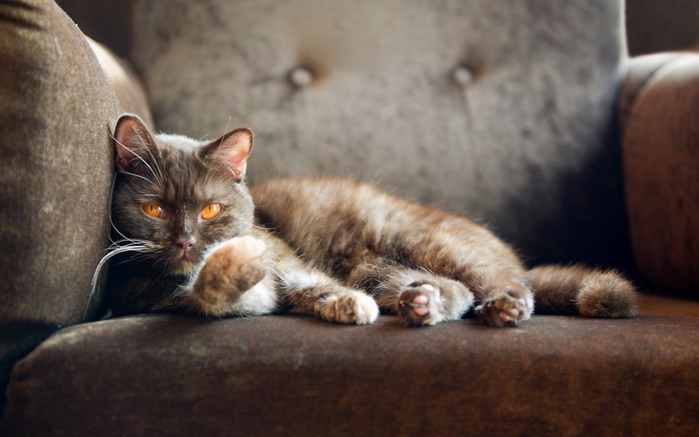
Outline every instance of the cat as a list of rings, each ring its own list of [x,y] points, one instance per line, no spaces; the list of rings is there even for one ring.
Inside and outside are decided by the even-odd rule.
[[[184,312],[212,317],[261,315],[282,311],[318,317],[334,323],[371,324],[381,312],[398,314],[406,325],[424,326],[460,319],[473,308],[482,321],[493,326],[514,326],[530,318],[536,291],[538,313],[577,314],[590,317],[629,317],[635,314],[636,293],[633,285],[619,273],[576,266],[543,266],[527,271],[513,249],[485,228],[457,215],[397,198],[369,184],[337,179],[271,181],[248,189],[245,182],[246,164],[253,145],[253,133],[247,128],[234,129],[213,142],[201,142],[179,135],[152,134],[136,115],[122,115],[114,131],[117,177],[114,189],[112,214],[114,234],[119,240],[102,261],[109,262],[108,294],[112,311],[117,315],[147,312]]]

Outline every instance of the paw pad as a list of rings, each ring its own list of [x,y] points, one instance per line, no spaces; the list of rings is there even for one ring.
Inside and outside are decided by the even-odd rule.
[[[427,283],[411,283],[401,294],[399,299],[398,312],[406,323],[412,325],[432,325],[437,323],[443,319],[443,307],[440,295],[440,290],[431,284]]]
[[[487,299],[479,306],[476,309],[478,316],[487,324],[500,327],[505,326],[516,326],[520,321],[528,319],[531,313],[531,309],[524,298],[513,297],[512,293],[505,293],[497,297]]]

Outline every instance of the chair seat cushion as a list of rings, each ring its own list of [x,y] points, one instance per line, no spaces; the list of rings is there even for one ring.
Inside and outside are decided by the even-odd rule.
[[[129,435],[607,435],[690,435],[699,425],[699,304],[664,298],[647,299],[643,315],[633,319],[608,320],[558,316],[535,316],[519,328],[495,329],[470,319],[423,329],[402,327],[396,317],[382,315],[375,325],[358,327],[330,324],[307,317],[277,316],[213,320],[175,315],[134,316],[81,325],[61,330],[16,366],[12,379],[3,424],[8,435],[119,435],[126,429]]]

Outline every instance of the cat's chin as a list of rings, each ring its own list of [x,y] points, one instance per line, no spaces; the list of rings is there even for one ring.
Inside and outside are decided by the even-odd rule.
[[[171,273],[175,275],[190,275],[196,271],[197,263],[194,262],[188,259],[182,258],[172,264],[171,269]]]

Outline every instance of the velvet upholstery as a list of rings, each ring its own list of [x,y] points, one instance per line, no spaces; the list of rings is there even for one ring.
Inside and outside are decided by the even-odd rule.
[[[699,117],[699,55],[695,53],[666,53],[636,58],[631,63],[627,79],[620,98],[620,107],[626,199],[634,255],[641,272],[649,279],[655,289],[699,299],[699,173],[699,131],[696,121]]]
[[[9,392],[11,401],[4,422],[9,435],[68,435],[75,436],[114,435],[149,436],[236,435],[254,436],[297,435],[389,435],[414,436],[436,435],[581,436],[658,435],[689,436],[699,428],[699,372],[699,303],[656,298],[644,303],[641,317],[627,320],[593,320],[564,316],[537,316],[517,329],[492,329],[473,319],[422,329],[405,329],[394,316],[382,316],[374,326],[339,326],[306,317],[277,316],[215,320],[169,315],[128,317],[73,327],[54,335],[17,366]]]
[[[0,1],[0,96],[0,151],[0,212],[2,288],[0,292],[0,385],[16,360],[0,422],[0,435],[554,435],[697,435],[699,303],[645,296],[641,317],[624,320],[592,320],[573,317],[537,316],[516,329],[490,329],[471,319],[425,329],[403,329],[394,317],[382,316],[375,326],[336,326],[306,317],[277,316],[216,320],[171,315],[127,317],[66,327],[33,349],[61,325],[75,324],[96,311],[87,307],[90,275],[107,241],[108,223],[106,213],[113,162],[110,133],[119,108],[148,113],[143,92],[117,60],[102,63],[115,85],[112,91],[82,35],[51,1],[44,0]],[[146,83],[160,128],[196,135],[223,133],[229,114],[232,124],[249,124],[258,129],[255,170],[262,179],[276,172],[336,172],[371,178],[421,199],[481,215],[528,252],[546,257],[616,259],[625,251],[618,143],[614,140],[616,90],[626,67],[621,35],[620,1],[520,2],[515,6],[505,1],[385,2],[394,14],[363,1],[334,12],[315,2],[174,2],[110,1],[107,15],[100,11],[103,2],[62,0],[81,9],[90,29],[129,33],[120,48],[134,60]],[[40,241],[42,223],[60,229],[53,241]],[[641,90],[646,80],[630,75],[624,89]],[[55,221],[41,222],[46,204],[53,204]],[[66,175],[66,163],[90,170]],[[621,105],[637,100],[624,93]],[[320,34],[303,34],[303,29],[319,29]],[[280,45],[263,45],[267,36]]]

